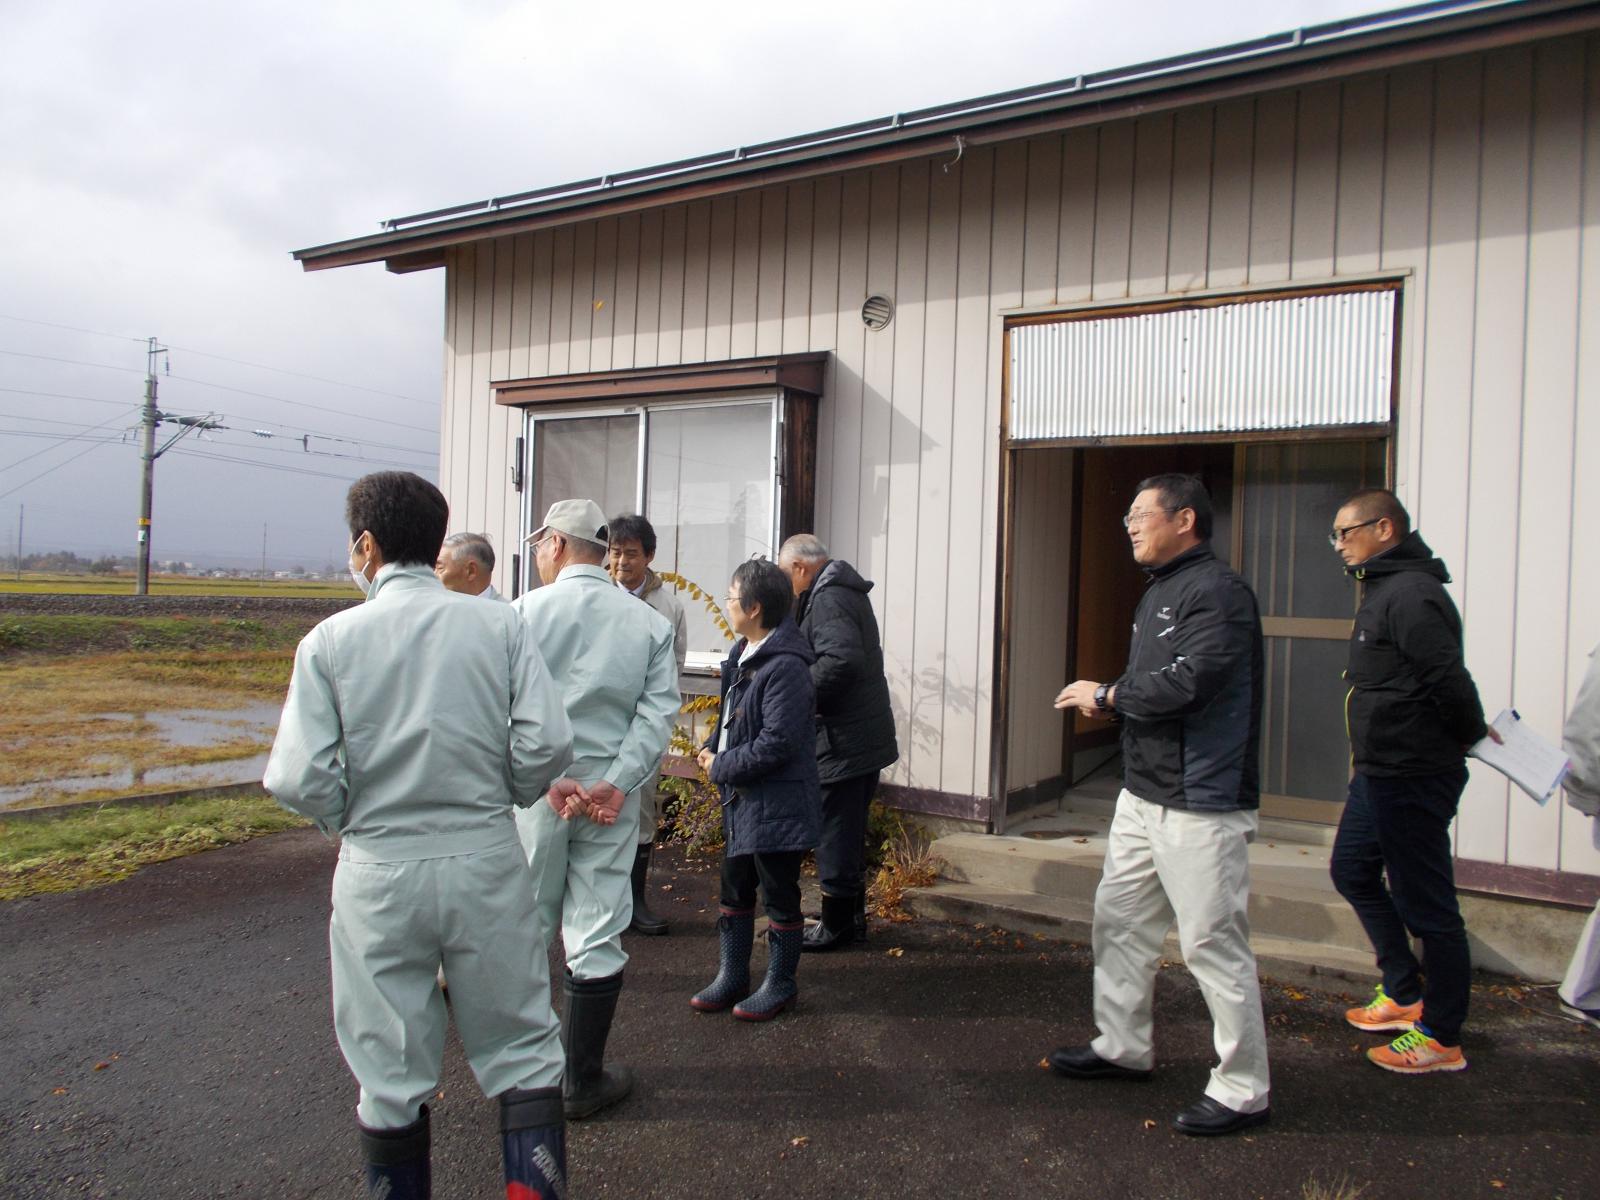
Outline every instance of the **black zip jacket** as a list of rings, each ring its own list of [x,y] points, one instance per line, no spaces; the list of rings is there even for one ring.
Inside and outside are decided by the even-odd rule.
[[[1257,601],[1246,582],[1215,556],[1208,542],[1200,544],[1159,567],[1146,570],[1151,582],[1136,610],[1128,668],[1116,682],[1115,707],[1123,721],[1124,784],[1128,790],[1145,801],[1193,811],[1228,811],[1259,808],[1259,747],[1263,669],[1262,635]]]
[[[818,768],[824,785],[879,771],[895,763],[899,754],[878,626],[867,594],[874,586],[845,561],[829,560],[797,602],[796,621],[817,655],[811,670],[816,695]]]
[[[1375,777],[1414,777],[1461,769],[1466,749],[1487,734],[1478,691],[1464,664],[1462,623],[1457,609],[1443,585],[1451,580],[1448,571],[1414,530],[1390,550],[1346,571],[1364,587],[1352,634],[1346,677],[1351,686],[1346,713],[1355,772]]]

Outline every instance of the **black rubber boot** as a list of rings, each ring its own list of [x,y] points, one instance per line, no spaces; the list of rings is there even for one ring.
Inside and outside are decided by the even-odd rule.
[[[645,888],[651,859],[652,843],[643,843],[638,847],[632,873],[633,916],[629,927],[632,931],[649,936],[665,935],[670,931],[666,920],[655,915],[648,907]]]
[[[719,1012],[727,1009],[750,994],[750,959],[753,946],[754,909],[740,911],[722,908],[718,921],[720,960],[719,971],[713,982],[690,999],[691,1007],[702,1012]]]
[[[510,1090],[500,1096],[502,1149],[507,1196],[522,1200],[567,1200],[564,1106],[560,1087]]]
[[[566,1073],[563,1088],[565,1117],[569,1120],[581,1120],[625,1098],[633,1087],[632,1072],[624,1068],[604,1069],[605,1048],[623,981],[623,971],[610,976],[591,980],[576,979],[569,973],[565,976],[566,1016],[563,1030],[566,1049]]]
[[[431,1197],[430,1120],[428,1107],[423,1105],[418,1119],[411,1124],[397,1129],[372,1129],[358,1123],[360,1145],[365,1160],[367,1194],[375,1200],[427,1200]]]
[[[822,952],[836,950],[850,945],[855,939],[855,924],[856,898],[851,896],[834,896],[824,893],[822,897],[822,913],[820,923],[805,931],[803,946],[804,952]]]
[[[734,1007],[733,1014],[738,1019],[748,1021],[765,1021],[771,1019],[793,1004],[799,994],[795,977],[805,931],[803,922],[797,921],[793,926],[784,926],[773,923],[768,928],[769,954],[767,973],[761,989]]]
[[[864,891],[855,897],[855,906],[853,924],[854,937],[859,944],[866,944],[868,933],[867,896]]]

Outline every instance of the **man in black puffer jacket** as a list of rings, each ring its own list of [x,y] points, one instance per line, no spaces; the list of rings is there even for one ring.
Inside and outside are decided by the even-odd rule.
[[[823,896],[821,922],[806,932],[805,951],[828,951],[865,938],[865,836],[868,810],[882,769],[898,760],[898,748],[877,622],[867,595],[873,586],[847,562],[830,559],[827,548],[812,534],[796,534],[784,543],[777,563],[789,577],[797,600],[796,619],[817,657],[812,669],[817,709],[817,757],[822,790],[822,834],[815,854]]]
[[[1118,797],[1093,917],[1095,1041],[1050,1053],[1049,1063],[1058,1073],[1081,1080],[1148,1080],[1154,1064],[1152,1002],[1163,940],[1175,916],[1184,960],[1199,986],[1212,1018],[1217,1061],[1202,1099],[1177,1115],[1174,1127],[1190,1135],[1227,1135],[1269,1120],[1269,1074],[1260,989],[1248,930],[1249,864],[1247,849],[1257,830],[1263,651],[1258,605],[1250,587],[1211,550],[1212,510],[1208,492],[1194,476],[1167,474],[1144,480],[1125,519],[1135,560],[1150,574],[1150,586],[1136,609],[1128,667],[1112,684],[1079,679],[1059,694],[1055,707],[1123,722],[1124,787]]]
[[[1347,1011],[1346,1020],[1357,1029],[1400,1033],[1391,1044],[1368,1051],[1371,1062],[1406,1075],[1464,1069],[1459,1033],[1468,1007],[1470,964],[1467,939],[1455,892],[1449,828],[1467,779],[1465,751],[1487,733],[1478,692],[1464,664],[1462,619],[1444,587],[1451,576],[1411,526],[1409,516],[1391,491],[1367,490],[1350,497],[1336,515],[1330,540],[1364,591],[1349,645],[1347,715],[1353,772],[1329,867],[1336,887],[1356,912],[1375,948],[1383,980],[1370,1004]],[[1408,935],[1422,939],[1427,967],[1425,981]]]

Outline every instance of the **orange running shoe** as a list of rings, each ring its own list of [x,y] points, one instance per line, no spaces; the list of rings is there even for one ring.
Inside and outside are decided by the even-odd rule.
[[[1423,1006],[1421,1001],[1407,1005],[1398,1004],[1389,997],[1380,983],[1375,989],[1375,998],[1365,1006],[1346,1010],[1346,1021],[1357,1029],[1370,1032],[1409,1031],[1421,1017]]]
[[[1414,1028],[1402,1034],[1388,1045],[1372,1049],[1367,1052],[1368,1059],[1376,1065],[1388,1071],[1405,1074],[1419,1074],[1464,1070],[1468,1064],[1460,1047],[1446,1047],[1422,1030]]]

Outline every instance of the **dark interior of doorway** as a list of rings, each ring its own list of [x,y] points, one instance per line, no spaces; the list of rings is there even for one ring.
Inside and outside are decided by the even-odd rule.
[[[1074,510],[1072,590],[1066,679],[1115,680],[1127,662],[1134,611],[1146,585],[1144,571],[1134,562],[1123,521],[1142,480],[1166,472],[1197,474],[1210,492],[1214,509],[1213,547],[1226,559],[1232,544],[1235,449],[1234,443],[1192,443],[1088,448],[1079,451],[1077,478],[1080,490]],[[1117,729],[1105,723],[1074,714],[1064,740],[1062,772],[1074,787],[1090,777],[1120,774]]]

